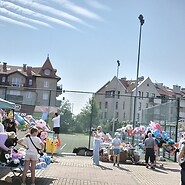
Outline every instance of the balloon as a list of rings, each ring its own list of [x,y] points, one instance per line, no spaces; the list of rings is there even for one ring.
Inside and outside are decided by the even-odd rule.
[[[142,135],[145,131],[145,126],[142,126],[141,124],[140,128],[140,132]]]
[[[23,125],[25,122],[25,121],[19,114],[15,114],[15,118],[19,124]]]
[[[161,136],[161,134],[159,130],[157,129],[156,128],[153,132],[154,137],[156,137],[157,138]]]
[[[165,141],[167,139],[167,135],[166,131],[162,131],[162,137]]]
[[[161,133],[162,131],[162,129],[159,123],[156,123],[155,125],[155,129],[158,129]]]

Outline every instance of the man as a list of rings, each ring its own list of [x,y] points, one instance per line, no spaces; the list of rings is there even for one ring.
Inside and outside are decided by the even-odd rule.
[[[149,160],[150,157],[151,167],[152,168],[154,168],[154,159],[155,161],[154,147],[156,143],[154,142],[156,142],[154,138],[152,137],[152,133],[148,133],[148,138],[146,138],[145,142],[144,140],[145,148],[145,156],[146,168],[150,167],[149,166],[148,162]]]
[[[60,131],[60,115],[57,114],[59,113],[55,113],[53,119],[52,118],[53,124],[53,130],[57,137],[58,142],[58,146],[60,146],[60,139],[59,135]]]

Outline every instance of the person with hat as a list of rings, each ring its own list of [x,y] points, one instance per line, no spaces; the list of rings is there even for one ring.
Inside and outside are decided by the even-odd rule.
[[[112,140],[113,152],[113,166],[115,166],[116,162],[116,158],[117,160],[117,165],[119,168],[120,156],[120,149],[121,141],[119,137],[120,137],[120,135],[117,131],[115,134],[115,138]]]

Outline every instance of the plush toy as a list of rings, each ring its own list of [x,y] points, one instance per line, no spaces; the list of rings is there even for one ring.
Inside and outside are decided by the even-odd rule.
[[[35,122],[35,126],[39,128],[40,128],[45,131],[49,131],[49,130],[47,126],[45,121],[41,119],[40,120],[36,120]]]

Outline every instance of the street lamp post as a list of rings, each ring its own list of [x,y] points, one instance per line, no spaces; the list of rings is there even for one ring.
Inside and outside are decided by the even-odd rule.
[[[140,14],[138,18],[140,21],[140,26],[139,39],[138,52],[137,67],[136,82],[136,93],[134,99],[134,105],[133,120],[133,129],[135,128],[136,120],[136,109],[137,101],[138,85],[139,70],[140,56],[140,51],[141,41],[141,37],[142,27],[144,23],[144,18],[142,14]],[[133,143],[134,141],[134,136],[133,138]]]
[[[114,135],[115,127],[115,118],[116,106],[115,108],[116,104],[115,106],[116,102],[116,93],[118,95],[117,91],[118,81],[119,80],[118,77],[119,72],[120,62],[121,61],[117,60],[117,80],[115,90],[114,96],[113,99],[114,97],[113,102],[113,122],[112,131],[112,135]]]

